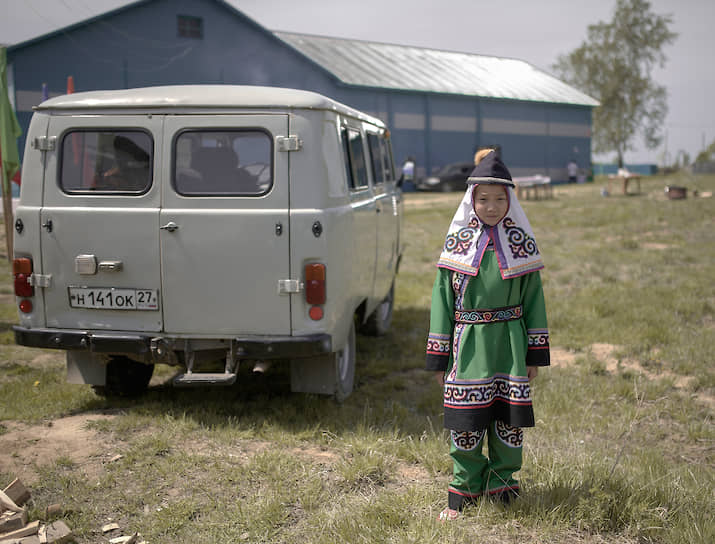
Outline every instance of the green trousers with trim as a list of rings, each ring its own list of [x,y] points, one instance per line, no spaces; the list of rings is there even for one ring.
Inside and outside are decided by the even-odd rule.
[[[513,474],[522,468],[523,432],[521,428],[509,426],[499,421],[493,421],[485,430],[470,432],[451,432],[450,455],[453,461],[453,479],[449,487],[449,507],[458,511],[465,504],[485,493],[492,495],[504,492],[518,492],[519,485]],[[485,437],[488,443],[488,457],[482,454]]]

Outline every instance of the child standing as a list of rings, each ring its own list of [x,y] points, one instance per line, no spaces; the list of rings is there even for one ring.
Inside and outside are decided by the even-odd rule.
[[[440,258],[432,295],[430,328],[427,345],[427,370],[435,371],[444,391],[444,426],[451,431],[450,455],[453,461],[453,479],[449,487],[448,506],[440,515],[441,520],[455,519],[464,505],[485,493],[506,502],[518,495],[519,485],[512,475],[522,467],[523,427],[535,426],[529,382],[537,375],[539,366],[549,366],[549,341],[543,293],[539,270],[544,267],[530,225],[516,198],[510,173],[493,150],[479,162],[469,178],[467,191],[451,223]],[[488,444],[488,457],[482,453],[485,437]]]

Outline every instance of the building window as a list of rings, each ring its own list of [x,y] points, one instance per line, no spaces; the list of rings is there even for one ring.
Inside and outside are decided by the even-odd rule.
[[[178,15],[177,22],[178,36],[186,38],[203,39],[203,18],[183,15]]]

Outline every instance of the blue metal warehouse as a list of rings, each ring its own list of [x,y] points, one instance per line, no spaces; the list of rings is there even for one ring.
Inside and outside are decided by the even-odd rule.
[[[428,173],[450,162],[470,161],[475,150],[486,145],[498,145],[514,176],[543,174],[557,181],[566,179],[566,164],[573,159],[583,168],[590,166],[591,112],[597,101],[523,61],[389,44],[269,31],[236,9],[228,0],[140,0],[115,10],[8,48],[9,78],[19,120],[26,133],[33,107],[42,100],[42,85],[47,82],[50,96],[65,93],[67,77],[72,74],[77,91],[162,85],[208,83],[283,86],[315,91],[382,118],[392,130],[396,163],[413,154],[420,173]]]

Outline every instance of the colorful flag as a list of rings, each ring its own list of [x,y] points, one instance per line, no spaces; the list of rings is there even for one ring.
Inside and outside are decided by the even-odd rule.
[[[22,133],[21,129],[9,100],[7,81],[7,69],[6,48],[0,46],[0,148],[2,156],[1,160],[2,166],[2,182],[5,184],[6,194],[10,194],[10,181],[13,177],[20,167],[19,153],[17,143],[17,139]]]

